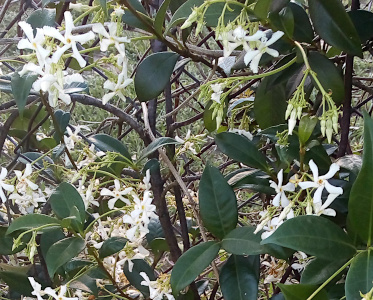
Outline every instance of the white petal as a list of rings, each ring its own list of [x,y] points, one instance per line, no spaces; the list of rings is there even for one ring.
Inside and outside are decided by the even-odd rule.
[[[113,198],[109,200],[108,203],[108,208],[112,210],[113,208],[114,210],[115,203],[116,203],[118,199],[117,198]]]
[[[261,38],[265,36],[265,32],[264,32],[260,30],[259,29],[256,33],[250,36],[246,36],[244,39],[247,41],[259,41]]]
[[[1,170],[0,176],[0,180],[2,180],[6,178],[7,174],[8,173],[6,168],[2,167]]]
[[[92,32],[93,31],[107,38],[109,38],[109,35],[104,27],[101,23],[95,23],[97,24],[93,24],[92,28]]]
[[[315,182],[318,181],[319,176],[318,172],[318,168],[317,166],[312,159],[309,161],[309,165],[311,170],[313,174],[314,180]]]
[[[88,32],[80,35],[74,36],[73,35],[73,40],[82,44],[84,44],[91,40],[95,39],[95,34],[91,31]]]
[[[265,52],[273,57],[277,57],[279,56],[279,52],[277,50],[269,48],[268,47],[265,51]]]
[[[38,185],[32,182],[28,179],[26,179],[26,181],[29,187],[33,190],[37,190],[38,189]]]
[[[34,38],[33,30],[31,25],[30,24],[25,22],[26,21],[22,21],[18,23],[18,24],[22,29],[29,40],[32,41]]]
[[[102,39],[100,43],[100,51],[104,52],[108,50],[109,45],[113,44],[111,43],[113,42],[108,39]]]
[[[289,182],[284,186],[283,185],[283,190],[286,191],[295,191],[295,185],[293,183]]]
[[[58,63],[58,62],[63,54],[72,46],[69,44],[67,44],[62,47],[57,47],[57,49],[53,55],[52,58],[52,62],[54,63]]]
[[[258,73],[259,63],[262,56],[262,53],[259,53],[259,54],[255,56],[252,60],[250,64],[250,69],[251,69],[253,73]]]
[[[244,61],[245,65],[247,65],[252,61],[254,57],[260,54],[260,51],[258,50],[252,50],[254,51],[250,51],[246,53],[244,57]]]
[[[328,216],[334,216],[332,217],[336,216],[336,211],[334,209],[328,208],[326,209],[321,213]]]
[[[81,68],[85,67],[86,66],[86,62],[84,58],[83,58],[79,52],[79,50],[77,48],[75,43],[72,43],[72,47],[73,53],[72,57],[74,57],[78,62]]]
[[[327,191],[331,194],[335,194],[339,195],[343,194],[343,189],[341,187],[337,187],[332,185],[327,181],[325,181],[325,187]]]
[[[0,197],[3,203],[5,203],[7,200],[5,195],[2,189],[0,187]]]
[[[309,188],[319,187],[318,186],[318,184],[314,182],[308,181],[304,182],[301,182],[298,184],[302,190]]]
[[[340,195],[338,194],[329,194],[325,202],[323,203],[322,208],[326,208]]]
[[[283,208],[287,207],[290,203],[290,202],[286,196],[285,193],[282,192],[280,195],[281,195],[281,205]]]
[[[19,41],[17,47],[19,49],[33,49],[34,51],[34,47],[31,43],[31,42],[26,39],[23,39]]]
[[[26,166],[24,174],[25,177],[27,177],[32,174],[32,167],[30,163],[27,163]]]
[[[102,101],[104,105],[115,96],[115,92],[110,92],[112,93],[105,94],[102,99]]]
[[[314,194],[313,198],[313,202],[314,204],[316,203],[320,203],[322,202],[321,198],[322,194],[322,192],[324,188],[325,187],[321,186],[317,188]]]
[[[116,87],[116,84],[113,82],[109,80],[106,80],[104,83],[104,88],[107,89],[112,90],[110,91],[115,91]]]
[[[11,192],[15,191],[14,190],[14,186],[10,184],[6,184],[2,182],[0,182],[1,187],[5,190]]]
[[[45,35],[53,38],[57,39],[63,43],[66,44],[66,40],[65,39],[57,29],[49,26],[44,26],[43,29]]]
[[[71,35],[72,30],[74,27],[73,19],[71,13],[69,11],[65,11],[64,15],[65,23],[65,36]]]
[[[273,33],[272,37],[266,42],[266,46],[270,46],[271,45],[281,38],[284,34],[284,32],[280,31],[276,31],[278,32]]]
[[[278,193],[273,200],[273,205],[277,207],[281,206],[280,205],[281,193]]]
[[[107,196],[109,196],[114,197],[114,193],[108,189],[107,188],[103,188],[101,191],[100,195]]]
[[[323,175],[318,178],[325,179],[329,179],[333,177],[340,169],[340,166],[334,163],[330,166],[330,167],[328,172],[324,175]]]
[[[281,187],[283,182],[283,169],[282,169],[278,172],[277,176],[278,182],[278,186]]]

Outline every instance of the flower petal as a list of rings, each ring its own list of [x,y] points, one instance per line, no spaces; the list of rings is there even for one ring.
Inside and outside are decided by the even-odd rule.
[[[322,192],[324,188],[324,186],[319,186],[321,187],[318,187],[314,194],[313,198],[313,202],[314,204],[316,203],[320,203],[322,202],[321,195],[322,197]]]
[[[317,166],[312,159],[309,161],[309,165],[312,172],[313,173],[314,181],[317,182],[319,177],[318,171],[318,167]]]
[[[271,45],[281,38],[284,34],[284,32],[280,31],[276,31],[278,32],[273,33],[272,37],[266,42],[266,46],[270,46]]]
[[[325,179],[329,179],[333,177],[340,169],[340,166],[334,163],[330,166],[330,167],[328,172],[324,175],[323,175],[318,178]]]
[[[251,69],[253,73],[258,73],[259,63],[262,56],[262,53],[259,53],[259,54],[255,56],[252,60],[250,64],[250,69]]]
[[[343,189],[341,187],[337,187],[332,185],[327,181],[325,179],[325,187],[327,191],[331,194],[335,194],[339,195],[343,194]]]

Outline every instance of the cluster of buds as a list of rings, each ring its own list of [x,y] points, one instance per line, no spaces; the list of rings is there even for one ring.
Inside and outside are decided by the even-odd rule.
[[[324,108],[324,111],[320,119],[321,132],[323,136],[326,136],[329,143],[331,143],[332,137],[333,132],[337,134],[338,132],[338,113],[339,115],[338,109],[335,104],[330,95],[326,94],[323,99],[323,103],[322,104]],[[326,102],[329,108],[326,112],[325,108]]]
[[[195,21],[197,24],[197,26],[195,32],[196,37],[201,31],[204,24],[204,16],[205,8],[203,5],[199,7],[194,7],[192,10],[192,12],[187,19],[180,28],[183,29],[189,28]]]

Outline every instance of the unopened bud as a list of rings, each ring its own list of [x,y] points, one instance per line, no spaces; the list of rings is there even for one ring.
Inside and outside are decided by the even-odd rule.
[[[312,206],[310,201],[308,201],[306,209],[306,214],[308,215],[312,215],[313,214],[312,211]]]
[[[289,119],[288,118],[290,115],[293,108],[293,106],[290,102],[287,107],[287,109],[285,115],[285,119]]]
[[[325,136],[326,126],[326,122],[323,118],[320,122],[321,132],[323,136]]]
[[[189,27],[197,20],[198,16],[198,10],[195,8],[181,27],[181,29],[185,29]]]

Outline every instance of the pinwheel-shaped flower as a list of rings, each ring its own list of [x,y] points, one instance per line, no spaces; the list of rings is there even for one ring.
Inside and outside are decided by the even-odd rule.
[[[73,35],[72,32],[75,27],[73,21],[72,14],[68,11],[64,12],[65,22],[65,31],[64,36],[56,29],[52,27],[46,26],[43,27],[45,35],[52,37],[60,41],[64,44],[62,47],[57,47],[57,51],[53,54],[52,58],[52,62],[57,63],[61,57],[68,49],[72,48],[73,53],[72,57],[74,57],[82,68],[86,66],[86,62],[79,52],[77,47],[77,43],[83,44],[95,38],[94,32],[90,31],[86,33],[78,35]]]
[[[79,298],[75,297],[74,298],[66,297],[65,296],[67,289],[66,285],[61,285],[63,286],[60,286],[59,294],[56,293],[52,288],[48,287],[44,290],[45,294],[47,294],[51,296],[56,300],[79,300]]]
[[[108,89],[112,91],[104,95],[102,100],[103,104],[105,104],[116,95],[121,99],[126,102],[126,99],[123,92],[126,87],[134,81],[130,78],[127,78],[127,69],[125,69],[118,75],[118,79],[117,83],[115,83],[109,80],[105,81],[104,86],[105,89]]]
[[[36,190],[38,189],[38,185],[32,182],[29,178],[29,177],[32,173],[32,167],[30,163],[26,164],[26,167],[23,174],[22,173],[21,171],[17,170],[14,171],[18,180],[17,189],[17,191],[22,193],[26,192],[27,187],[28,187],[32,190]]]
[[[322,202],[321,198],[324,188],[331,194],[335,194],[339,195],[343,194],[343,190],[341,187],[337,187],[330,184],[327,180],[331,178],[338,172],[340,168],[337,164],[333,163],[330,167],[329,171],[325,175],[319,176],[318,166],[310,159],[309,165],[313,174],[313,181],[300,182],[299,185],[302,189],[313,188],[317,188],[314,194],[313,199],[313,204]]]
[[[287,184],[283,186],[283,171],[282,169],[278,172],[277,179],[278,177],[278,181],[277,185],[274,181],[270,180],[270,187],[274,188],[277,194],[273,200],[273,205],[277,207],[281,205],[284,208],[288,206],[290,202],[289,201],[285,194],[285,191],[293,191],[295,190],[295,186],[293,183],[289,182]]]
[[[116,202],[119,200],[127,204],[127,205],[131,205],[130,201],[126,198],[124,196],[130,193],[133,189],[132,187],[127,187],[129,188],[122,189],[120,183],[118,179],[114,179],[114,189],[112,190],[106,189],[108,188],[103,188],[101,191],[101,195],[106,196],[108,196],[113,197],[108,201],[108,205],[109,209],[113,209]]]
[[[0,178],[0,197],[2,201],[2,202],[6,202],[6,200],[7,200],[5,195],[3,189],[7,191],[12,192],[14,191],[14,186],[9,184],[6,184],[4,181],[5,177],[6,179],[7,173],[8,173],[6,168],[2,167],[1,169]]]
[[[27,23],[23,21],[22,21],[17,24],[22,28],[27,38],[28,39],[23,39],[19,41],[18,46],[17,44],[18,49],[27,49],[34,50],[40,66],[44,66],[45,64],[46,57],[48,57],[50,53],[50,51],[46,49],[44,49],[42,45],[44,44],[45,40],[44,32],[41,28],[37,28],[36,30],[36,34],[34,37],[33,29],[30,24]]]

